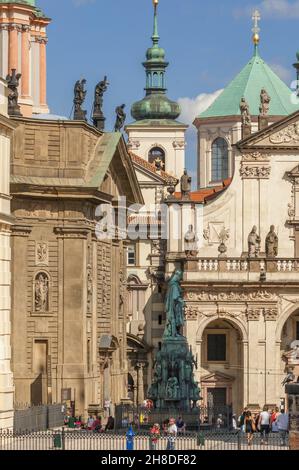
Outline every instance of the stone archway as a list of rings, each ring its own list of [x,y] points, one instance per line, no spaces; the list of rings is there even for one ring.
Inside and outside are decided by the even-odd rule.
[[[279,328],[276,333],[280,332],[280,341],[277,343],[280,344],[279,365],[279,369],[280,379],[278,383],[281,387],[281,383],[288,373],[293,373],[297,379],[299,376],[299,308],[296,309],[292,309],[288,316],[284,315],[284,323],[280,322]],[[284,390],[281,389],[281,403],[283,407],[285,402]],[[282,403],[283,399],[284,403]]]
[[[239,325],[231,319],[221,318],[215,318],[205,322],[204,328],[201,328],[202,332],[201,337],[199,378],[202,391],[203,406],[231,407],[236,414],[242,410],[244,402],[244,335]]]
[[[149,385],[147,378],[147,369],[149,361],[149,356],[151,349],[144,341],[138,337],[128,333],[127,338],[128,375],[129,380],[128,383],[128,393],[135,406],[142,404],[146,397],[146,395]]]

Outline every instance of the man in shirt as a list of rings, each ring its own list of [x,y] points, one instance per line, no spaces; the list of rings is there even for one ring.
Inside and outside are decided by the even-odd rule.
[[[260,413],[259,424],[261,435],[261,444],[268,444],[268,437],[270,430],[270,414],[269,414],[267,406],[264,406],[263,411]]]
[[[281,414],[279,414],[276,421],[281,440],[281,445],[284,446],[286,445],[286,439],[289,429],[289,414],[284,412],[286,411],[284,410],[282,410]]]
[[[167,432],[167,437],[168,441],[167,446],[167,450],[175,450],[175,443],[177,435],[178,430],[177,429],[176,422],[174,418],[170,418],[169,422],[169,426]]]

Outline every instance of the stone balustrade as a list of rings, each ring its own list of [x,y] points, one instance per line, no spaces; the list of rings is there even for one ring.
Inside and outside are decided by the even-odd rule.
[[[259,273],[263,272],[268,273],[279,273],[283,274],[292,273],[299,273],[299,259],[293,259],[278,258],[274,259],[258,258],[187,258],[185,262],[185,271],[207,273],[228,273],[232,274],[237,273]]]

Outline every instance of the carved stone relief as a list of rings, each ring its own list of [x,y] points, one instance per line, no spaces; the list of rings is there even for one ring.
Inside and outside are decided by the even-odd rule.
[[[220,292],[212,291],[208,292],[202,291],[201,293],[189,292],[185,293],[185,299],[188,301],[199,301],[203,302],[216,301],[278,301],[278,295],[274,293],[258,290],[260,291],[246,292],[232,292],[234,291],[226,292]]]
[[[270,142],[274,144],[282,144],[291,143],[298,144],[299,142],[299,122],[297,122],[290,125],[286,128],[270,136]]]
[[[48,266],[49,262],[48,243],[46,242],[36,242],[35,259],[36,257],[35,262],[36,266]]]
[[[240,170],[240,174],[243,180],[244,179],[268,179],[270,176],[271,170],[270,166],[254,166],[242,165]]]

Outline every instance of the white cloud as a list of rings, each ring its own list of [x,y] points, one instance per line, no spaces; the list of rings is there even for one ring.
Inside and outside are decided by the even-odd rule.
[[[294,74],[292,70],[281,65],[282,64],[273,63],[271,64],[269,64],[269,65],[274,72],[286,83],[289,84],[292,80]]]
[[[263,0],[257,5],[252,5],[252,7],[238,8],[234,10],[234,16],[238,17],[246,15],[247,16],[251,14],[256,7],[257,7],[262,14],[263,17],[270,18],[282,18],[295,19],[299,18],[299,0]]]
[[[209,94],[210,93],[203,93],[199,95],[195,98],[190,98],[186,97],[184,98],[179,98],[178,101],[181,107],[182,111],[180,117],[180,121],[190,125],[192,124],[195,118],[209,107],[221,93],[223,90],[221,89]]]

